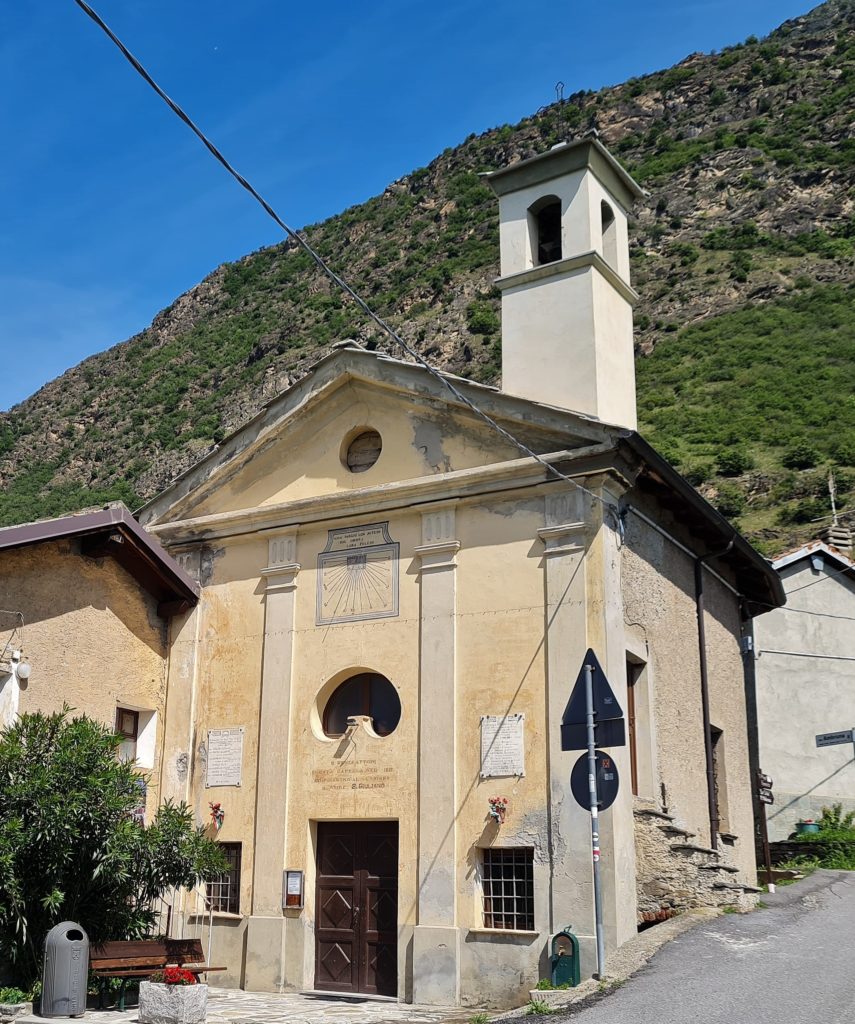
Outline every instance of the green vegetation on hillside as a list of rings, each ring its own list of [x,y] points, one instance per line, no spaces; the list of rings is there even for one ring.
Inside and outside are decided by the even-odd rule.
[[[366,202],[305,230],[316,246],[377,310],[434,364],[477,381],[497,382],[501,371],[497,202],[478,173],[528,157],[592,127],[650,193],[633,209],[630,236],[633,283],[641,297],[635,314],[641,424],[651,439],[719,509],[769,552],[806,538],[828,510],[825,477],[834,465],[844,505],[853,503],[852,313],[855,228],[851,205],[855,160],[850,115],[855,94],[855,5],[852,0],[830,0],[802,18],[786,23],[764,40],[750,39],[712,55],[693,54],[676,66],[596,92],[582,91],[519,122],[472,136]],[[321,277],[304,253],[283,242],[222,267],[156,317],[151,329],[78,365],[0,419],[0,525],[64,512],[120,497],[131,504],[147,499],[306,371],[336,341],[352,336],[369,349],[387,349],[390,343]]]
[[[728,515],[740,518],[758,540],[778,536],[778,527],[804,523],[828,514],[827,469],[833,467],[843,505],[855,505],[855,322],[852,316],[854,287],[828,286],[798,292],[786,299],[713,317],[662,339],[651,355],[637,362],[640,430]]]

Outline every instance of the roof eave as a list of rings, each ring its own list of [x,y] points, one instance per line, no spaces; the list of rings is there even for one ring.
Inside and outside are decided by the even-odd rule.
[[[769,561],[719,512],[704,498],[647,442],[635,431],[621,435],[620,443],[625,444],[639,458],[687,505],[706,523],[711,534],[715,534],[722,544],[710,544],[711,551],[733,541],[732,553],[727,557],[737,575],[743,577],[740,588],[754,615],[785,604],[786,597],[781,579]],[[759,587],[754,585],[751,576],[763,582]]]
[[[90,540],[90,550],[94,550],[94,543],[100,538],[106,543],[114,534],[117,542],[103,551],[113,556],[159,603],[159,612],[166,617],[195,606],[199,599],[199,586],[162,547],[159,542],[142,528],[123,504],[115,504],[99,510],[0,529],[0,552],[65,539]]]

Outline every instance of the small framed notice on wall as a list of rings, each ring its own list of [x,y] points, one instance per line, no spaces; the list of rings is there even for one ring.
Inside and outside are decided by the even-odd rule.
[[[240,788],[242,779],[242,759],[244,732],[244,727],[208,730],[208,739],[206,777],[206,788],[234,786]]]
[[[480,778],[519,776],[525,776],[524,739],[524,725],[525,717],[522,713],[503,716],[481,716],[480,722],[481,728],[481,765]]]
[[[283,882],[282,905],[283,909],[301,909],[304,904],[304,874],[302,870],[284,870],[283,875]]]

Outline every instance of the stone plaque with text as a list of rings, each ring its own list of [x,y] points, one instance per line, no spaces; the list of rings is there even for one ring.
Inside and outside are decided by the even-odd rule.
[[[524,741],[524,723],[525,717],[522,713],[503,716],[481,716],[481,778],[517,776],[525,776]]]
[[[208,730],[207,766],[206,771],[206,788],[232,786],[240,787],[242,775],[242,761],[244,730],[243,727]]]

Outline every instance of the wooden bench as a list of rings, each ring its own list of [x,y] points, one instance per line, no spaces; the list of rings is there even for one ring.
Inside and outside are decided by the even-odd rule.
[[[167,964],[181,967],[197,975],[210,972],[228,970],[223,966],[213,966],[205,964],[205,956],[202,946],[201,939],[177,939],[165,938],[165,943],[167,954]]]
[[[99,980],[99,1006],[103,1010],[108,978],[119,978],[121,983],[117,1004],[119,1010],[124,1010],[126,988],[129,982],[145,980],[168,966],[179,966],[197,975],[209,972],[226,970],[226,967],[213,967],[204,963],[205,958],[200,939],[150,939],[146,940],[121,940],[105,942],[90,949],[90,970]]]
[[[90,970],[99,980],[99,1008],[104,1009],[108,978],[121,978],[121,984],[117,1004],[119,1010],[125,1010],[125,993],[128,982],[135,980],[144,980],[167,966],[167,950],[164,940],[120,940],[106,942],[90,948]]]

